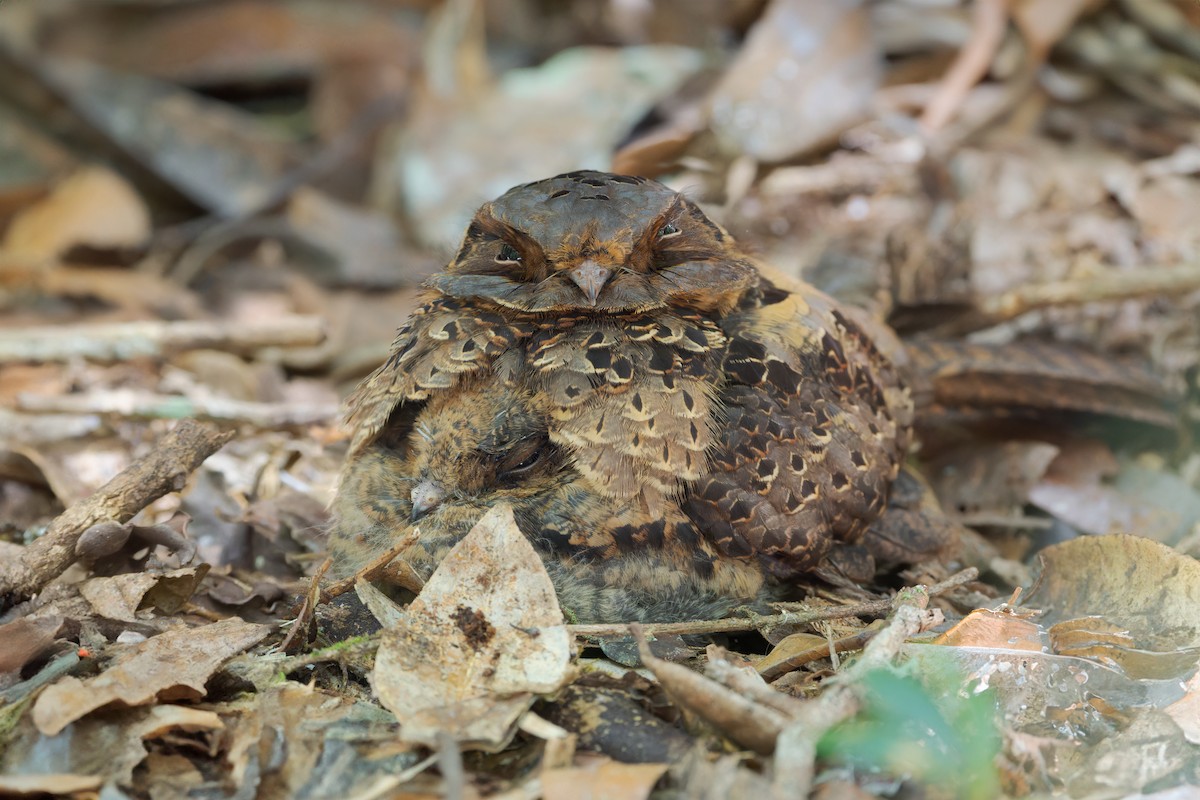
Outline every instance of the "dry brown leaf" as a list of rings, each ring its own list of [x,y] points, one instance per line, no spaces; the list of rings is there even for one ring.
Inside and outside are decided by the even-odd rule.
[[[34,723],[43,734],[53,736],[70,724],[97,709],[113,704],[126,707],[150,704],[157,700],[196,699],[204,696],[206,682],[226,660],[262,640],[270,631],[269,626],[252,624],[232,618],[197,628],[181,628],[162,633],[134,646],[100,675],[84,680],[68,676],[46,689],[35,702],[32,714]]]
[[[145,606],[152,606],[167,614],[176,612],[194,592],[208,570],[207,564],[200,567],[188,567],[157,574],[147,573],[129,573],[108,577],[91,578],[83,582],[78,589],[97,614],[105,618],[133,623],[138,620],[137,610]]]
[[[536,551],[515,524],[511,509],[505,504],[491,510],[444,559],[406,613],[405,623],[384,631],[371,680],[382,704],[398,716],[405,740],[433,744],[445,733],[463,745],[487,750],[504,746],[518,717],[531,705],[535,693],[552,693],[567,681],[571,645],[553,586]]]
[[[24,617],[0,626],[0,675],[19,670],[27,663],[46,651],[53,642],[64,621],[64,617],[57,615],[46,615],[38,617]]]
[[[1101,617],[1110,630],[1121,630],[1121,643],[1161,653],[1200,647],[1200,563],[1158,542],[1137,536],[1115,535],[1098,537],[1083,537],[1047,548],[1040,553],[1040,577],[1024,603],[1044,610],[1043,622],[1053,624],[1082,618]],[[1091,624],[1097,635],[1101,627]]]
[[[788,635],[778,642],[772,650],[754,665],[756,670],[760,673],[766,672],[774,667],[811,650],[828,648],[830,640],[825,637],[814,634],[801,632]]]
[[[306,148],[237,107],[143,75],[110,70],[98,64],[72,60],[48,60],[42,63],[39,78],[67,100],[73,109],[124,150],[136,155],[140,163],[196,202],[221,215],[231,216],[256,211],[274,199],[280,181],[306,155]]]
[[[541,785],[545,800],[645,800],[668,768],[668,764],[622,764],[605,758],[577,766],[548,769],[541,772]]]
[[[19,214],[9,228],[0,249],[8,255],[30,260],[52,260],[75,246],[84,245],[96,248],[138,248],[146,242],[150,233],[149,213],[144,203],[131,186],[117,174],[101,167],[87,167],[59,184],[48,197]]]
[[[1121,670],[1133,679],[1167,680],[1184,676],[1194,671],[1200,658],[1200,648],[1186,647],[1157,651],[1139,647],[1139,636],[1135,636],[1123,625],[1119,625],[1098,616],[1088,616],[1060,622],[1050,627],[1048,633],[1052,650],[1059,654],[1089,658]]]

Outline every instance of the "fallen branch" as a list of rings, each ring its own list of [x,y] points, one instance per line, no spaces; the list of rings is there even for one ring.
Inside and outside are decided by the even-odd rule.
[[[1200,264],[1187,264],[1169,267],[1149,267],[1126,271],[1107,270],[1060,281],[1024,286],[978,302],[978,310],[967,318],[956,320],[934,331],[937,336],[953,336],[984,329],[1013,319],[1031,311],[1049,307],[1080,305],[1096,302],[1119,301],[1154,295],[1179,296],[1200,291]]]
[[[16,399],[18,409],[25,412],[58,414],[115,416],[130,419],[167,419],[192,418],[246,424],[269,430],[330,423],[337,419],[339,411],[337,404],[300,404],[255,402],[216,397],[196,398],[139,391],[117,390],[76,395],[41,395],[20,392]]]
[[[104,521],[126,522],[149,504],[168,493],[182,489],[192,471],[233,437],[233,431],[222,431],[214,425],[184,419],[158,443],[154,450],[125,469],[89,497],[73,505],[53,520],[44,535],[23,549],[19,557],[0,565],[0,610],[31,596],[64,571],[76,559],[75,548],[79,537],[90,527]]]
[[[117,361],[139,356],[160,357],[170,352],[192,349],[213,349],[237,352],[248,352],[270,347],[299,347],[319,344],[325,336],[322,319],[310,316],[294,316],[254,323],[202,320],[162,322],[158,321],[66,326],[61,325],[0,331],[0,363],[62,361],[80,357],[100,361]]]

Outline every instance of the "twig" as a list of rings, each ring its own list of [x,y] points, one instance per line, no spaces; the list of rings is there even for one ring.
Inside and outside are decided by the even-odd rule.
[[[1118,301],[1153,295],[1167,295],[1178,296],[1200,291],[1200,264],[1185,264],[1171,267],[1149,267],[1126,271],[1106,270],[1100,273],[1054,282],[1024,286],[994,297],[981,299],[976,313],[935,330],[936,335],[957,335],[987,328],[1013,319],[1031,311],[1047,307],[1077,305],[1095,302]]]
[[[641,624],[633,623],[628,628],[638,644],[640,658],[645,666],[653,672],[663,687],[678,704],[696,713],[717,727],[720,731],[739,744],[761,754],[769,754],[774,750],[776,739],[788,723],[788,717],[773,708],[761,705],[686,667],[659,659],[651,653]]]
[[[787,611],[772,615],[748,614],[743,617],[715,620],[669,623],[643,623],[641,627],[646,636],[681,635],[697,635],[736,632],[776,627],[784,625],[802,625],[817,621],[884,613],[894,606],[891,598],[852,605],[820,609],[815,611]],[[621,637],[629,635],[629,624],[576,624],[567,626],[569,633],[581,637]],[[964,570],[928,588],[929,595],[936,595],[974,580],[978,575],[978,570],[972,567]]]
[[[247,352],[269,347],[293,347],[318,345],[325,336],[321,318],[310,316],[294,316],[254,323],[231,324],[227,321],[158,321],[66,326],[61,325],[0,331],[0,363],[62,361],[80,357],[101,361],[122,360],[139,356],[159,357],[174,351],[205,348],[239,352]]]
[[[866,629],[855,634],[838,639],[834,641],[810,648],[789,658],[759,670],[761,677],[767,681],[772,681],[806,664],[829,656],[834,653],[841,653],[854,651],[862,649],[879,631],[872,629]]]
[[[24,549],[18,559],[0,565],[0,610],[35,594],[48,582],[62,573],[75,559],[76,541],[92,525],[109,520],[126,522],[152,502],[170,492],[182,489],[192,471],[233,437],[233,431],[222,431],[214,425],[184,419],[165,436],[151,452],[122,471],[88,498],[73,505],[53,520],[44,535]]]
[[[320,595],[319,603],[323,604],[353,589],[358,580],[372,581],[382,577],[396,558],[415,543],[419,537],[419,529],[414,528],[385,552],[374,559],[353,575],[334,582],[322,588]],[[418,585],[413,591],[420,591]],[[406,585],[404,588],[413,588]]]
[[[300,641],[300,633],[304,632],[303,640],[306,645],[311,639],[311,628],[316,606],[319,605],[321,594],[319,587],[321,579],[332,565],[332,557],[327,557],[321,564],[309,581],[308,589],[302,596],[294,614],[293,621],[287,635],[280,645],[280,649],[286,653],[293,652],[296,643]]]
[[[807,797],[812,786],[817,743],[830,728],[857,713],[860,706],[859,693],[864,675],[889,664],[899,653],[905,641],[921,630],[930,592],[923,587],[902,589],[896,598],[894,614],[886,626],[867,644],[858,660],[829,681],[820,696],[804,704],[794,721],[781,733],[776,744],[773,795],[777,797]]]
[[[114,416],[130,419],[166,419],[193,418],[248,424],[267,430],[292,428],[333,422],[340,413],[336,404],[300,404],[256,402],[217,397],[202,397],[196,398],[139,391],[117,390],[78,395],[41,395],[20,392],[16,399],[17,408],[23,412],[61,414]]]
[[[772,708],[791,719],[798,710],[798,700],[769,686],[761,676],[755,673],[752,667],[739,668],[730,663],[723,648],[709,644],[704,674],[741,695],[767,707]]]
[[[1021,530],[1048,530],[1054,526],[1054,521],[1050,519],[1014,514],[982,512],[973,512],[958,516],[957,521],[962,525],[973,528],[986,527],[1006,528]]]
[[[980,0],[976,3],[974,19],[970,36],[958,53],[955,61],[945,75],[937,92],[926,108],[920,120],[922,127],[931,132],[941,129],[952,119],[970,90],[986,73],[1002,41],[1007,28],[1008,12],[1008,0]]]
[[[312,577],[307,591],[294,607],[292,628],[280,646],[286,652],[290,652],[298,639],[300,631],[307,631],[311,626],[317,606],[328,603],[335,598],[352,590],[359,581],[372,581],[384,576],[395,559],[419,538],[419,529],[414,528],[390,548],[352,575],[321,588],[320,582],[333,563],[332,558],[327,558]],[[405,584],[405,588],[411,588],[410,584]],[[419,585],[413,591],[419,591]]]
[[[871,192],[888,183],[899,183],[905,189],[917,186],[916,167],[914,163],[883,160],[875,156],[857,155],[842,155],[823,164],[783,167],[776,169],[764,178],[757,189],[764,196],[793,196],[820,193],[834,193]]]
[[[448,800],[462,800],[466,795],[467,780],[464,771],[462,755],[458,742],[447,731],[439,731],[437,735],[437,763],[443,779],[441,795]]]
[[[1156,294],[1177,295],[1200,291],[1200,263],[1167,267],[1147,267],[1126,271],[1107,270],[1103,272],[1061,281],[1025,286],[985,300],[981,305],[980,311],[1003,322],[1026,312],[1043,307],[1128,299]]]

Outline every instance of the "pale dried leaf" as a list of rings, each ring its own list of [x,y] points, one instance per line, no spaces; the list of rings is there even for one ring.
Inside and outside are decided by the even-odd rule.
[[[1108,486],[1092,485],[1073,485],[1045,480],[1029,489],[1029,499],[1031,503],[1083,532],[1096,535],[1111,534],[1126,534],[1151,535],[1158,531],[1175,530],[1179,521],[1177,516],[1169,510],[1145,503],[1141,499]]]
[[[558,53],[534,68],[510,70],[479,99],[460,100],[460,107],[432,103],[416,112],[405,136],[397,139],[395,152],[382,155],[384,165],[376,177],[386,209],[408,213],[413,231],[426,245],[455,248],[474,208],[516,184],[575,169],[608,167],[614,146],[663,93],[669,92],[703,65],[700,51],[666,45],[621,48],[574,48]]]
[[[793,158],[832,140],[864,116],[880,78],[879,54],[871,34],[868,12],[857,0],[776,0],[754,26],[738,56],[715,89],[711,99],[713,130],[737,152],[761,161],[778,161]]]
[[[464,745],[493,749],[505,743],[515,720],[529,707],[535,693],[549,693],[562,686],[568,676],[570,644],[553,586],[536,551],[519,530],[508,506],[502,505],[492,509],[444,559],[407,612],[405,623],[384,631],[371,682],[383,705],[398,716],[406,739],[432,744],[442,731]]]
[[[144,244],[150,235],[149,213],[143,201],[126,181],[111,171],[97,167],[88,167],[78,172],[57,186],[48,197],[26,209],[15,218],[8,230],[0,250],[19,258],[51,260],[75,246],[84,245],[96,248],[136,248]]]

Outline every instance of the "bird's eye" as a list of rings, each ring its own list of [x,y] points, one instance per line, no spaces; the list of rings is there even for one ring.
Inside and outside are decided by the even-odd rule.
[[[506,474],[511,475],[520,473],[529,470],[537,463],[541,456],[540,451],[534,451],[518,463],[510,467],[506,470]]]
[[[503,244],[495,258],[496,263],[513,263],[520,262],[522,258],[520,253],[511,245]]]
[[[497,471],[498,477],[509,480],[519,478],[532,470],[540,461],[549,449],[549,441],[544,437],[534,437],[521,442],[506,454],[500,461]]]
[[[670,223],[666,223],[658,229],[656,236],[660,239],[669,237],[681,233],[680,229],[675,225]]]

